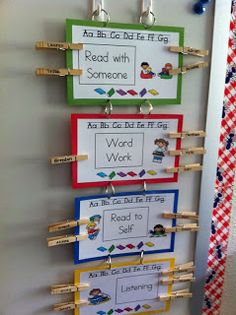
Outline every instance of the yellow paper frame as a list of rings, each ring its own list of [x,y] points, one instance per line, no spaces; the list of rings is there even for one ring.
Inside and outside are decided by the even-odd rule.
[[[80,269],[74,271],[74,281],[75,285],[81,284],[80,283],[80,274],[84,272],[89,272],[102,270],[107,269],[107,268],[103,266],[99,266],[99,267],[86,268]],[[175,265],[175,258],[164,258],[160,259],[155,259],[145,260],[142,265],[149,264],[158,263],[169,262],[170,264],[170,269],[174,269]],[[156,310],[138,313],[130,313],[130,315],[136,315],[134,314],[142,315],[146,315],[157,314],[170,311],[171,301],[166,301],[165,306],[165,308],[160,310]],[[124,262],[126,263],[122,263],[112,264],[112,269],[130,266],[137,266],[138,264],[139,263],[131,262]],[[75,303],[76,303],[81,300],[80,299],[80,292],[76,292],[74,296]],[[171,284],[166,287],[168,287],[167,291],[169,296],[172,292],[172,284]],[[80,309],[76,308],[74,312],[74,315],[80,315]],[[170,275],[168,279],[172,279],[172,275]]]

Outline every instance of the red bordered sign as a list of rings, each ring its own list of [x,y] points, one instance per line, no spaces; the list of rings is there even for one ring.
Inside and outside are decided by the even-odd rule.
[[[181,132],[183,123],[183,115],[163,115],[155,114],[151,115],[135,114],[130,115],[119,114],[115,115],[95,114],[72,114],[71,118],[72,128],[72,155],[84,154],[88,155],[88,160],[73,162],[72,167],[72,176],[73,188],[79,188],[108,186],[111,182],[114,186],[121,185],[153,183],[178,182],[178,173],[166,173],[168,167],[179,167],[179,157],[169,155],[167,151],[181,148],[181,139],[170,139],[168,134],[172,132]]]

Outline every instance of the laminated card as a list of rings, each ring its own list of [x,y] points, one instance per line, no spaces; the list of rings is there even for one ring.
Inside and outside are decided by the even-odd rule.
[[[118,193],[108,198],[108,195],[101,195],[85,197],[80,197],[75,199],[75,220],[79,220],[83,218],[87,218],[89,222],[76,228],[76,235],[86,234],[87,238],[75,243],[74,263],[77,264],[99,259],[106,259],[109,254],[113,257],[133,255],[139,255],[142,250],[146,254],[174,252],[175,233],[166,233],[164,228],[176,226],[176,220],[163,218],[162,214],[165,212],[173,213],[177,213],[178,195],[178,190],[152,190],[154,191],[138,192],[130,192]]]
[[[82,301],[88,301],[88,305],[75,309],[75,315],[86,315],[137,314],[155,314],[169,311],[170,307],[170,301],[160,301],[158,297],[171,294],[172,289],[172,285],[160,285],[161,271],[170,269],[174,267],[174,259],[167,259],[146,261],[141,265],[137,265],[130,263],[119,264],[115,265],[109,270],[103,267],[83,269],[75,271],[75,284],[85,283],[89,283],[89,289],[82,292],[75,293],[75,303]]]
[[[179,156],[169,156],[169,150],[177,149],[181,149],[181,139],[170,139],[167,135],[171,132],[182,132],[183,115],[144,115],[140,114],[128,115],[116,114],[118,115],[92,114],[72,114],[72,154],[76,155],[81,154],[88,154],[88,160],[81,161],[72,163],[72,180],[74,188],[106,186],[110,184],[117,185],[142,184],[145,182],[152,183],[177,182],[178,178],[178,173],[166,173],[166,167],[179,167]]]
[[[184,46],[184,29],[178,27],[158,26],[154,26],[149,30],[144,29],[143,25],[123,24],[111,23],[104,27],[104,23],[75,20],[67,20],[66,26],[68,42],[83,44],[83,49],[79,50],[67,51],[67,67],[70,69],[80,69],[84,72],[79,76],[68,76],[68,100],[69,104],[77,105],[92,105],[104,104],[105,100],[111,99],[114,104],[119,105],[137,105],[142,103],[146,99],[150,99],[154,105],[161,104],[180,104],[181,100],[181,96],[182,74],[171,76],[168,71],[182,66],[182,55],[170,52],[169,46]]]

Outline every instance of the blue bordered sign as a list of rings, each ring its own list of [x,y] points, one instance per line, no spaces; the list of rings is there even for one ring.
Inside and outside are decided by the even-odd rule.
[[[75,231],[76,235],[87,234],[87,239],[75,243],[74,251],[74,260],[75,264],[100,259],[105,259],[109,255],[114,257],[136,255],[143,251],[147,254],[174,252],[175,233],[165,233],[164,227],[172,227],[177,225],[175,219],[166,219],[162,217],[163,212],[177,213],[178,190],[151,190],[153,191],[139,192],[134,192],[118,193],[109,197],[106,195],[99,195],[87,197],[80,197],[75,199],[75,221],[84,218],[89,218],[88,224],[77,227]]]

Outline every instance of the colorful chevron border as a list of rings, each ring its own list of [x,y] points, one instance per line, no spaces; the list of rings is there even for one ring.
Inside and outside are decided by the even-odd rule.
[[[102,311],[102,310],[97,312],[96,314],[101,315],[111,315],[115,313],[120,314],[124,312],[129,312],[134,311],[132,312],[137,312],[142,308],[146,310],[151,309],[151,306],[148,304],[140,305],[139,303],[136,307],[132,308],[131,307],[127,307],[123,309],[110,309],[110,310],[106,312],[107,311]]]
[[[111,97],[117,94],[122,97],[127,95],[135,97],[136,96],[140,97],[144,97],[145,95],[149,94],[153,96],[159,95],[158,91],[155,89],[148,89],[144,88],[140,91],[137,91],[133,89],[126,90],[122,89],[121,88],[116,90],[113,88],[111,88],[107,91],[102,88],[99,87],[93,90],[98,94],[102,96],[106,94],[109,97]]]
[[[117,246],[113,244],[107,248],[103,246],[98,247],[97,250],[101,252],[106,252],[107,250],[110,254],[111,253],[116,249],[117,249],[121,251],[128,248],[129,249],[131,250],[135,248],[139,249],[139,250],[145,246],[149,247],[154,247],[156,243],[150,242],[143,243],[142,241],[136,245],[130,243],[128,244],[121,244],[117,245]]]
[[[112,171],[108,173],[103,172],[103,171],[96,174],[101,178],[106,178],[106,177],[110,179],[111,180],[118,176],[122,178],[123,178],[127,176],[134,178],[132,177],[137,177],[142,178],[145,174],[149,174],[149,175],[153,176],[157,175],[158,172],[156,170],[152,170],[152,169],[145,171],[143,168],[139,173],[132,171],[126,172],[120,171],[118,172]]]

